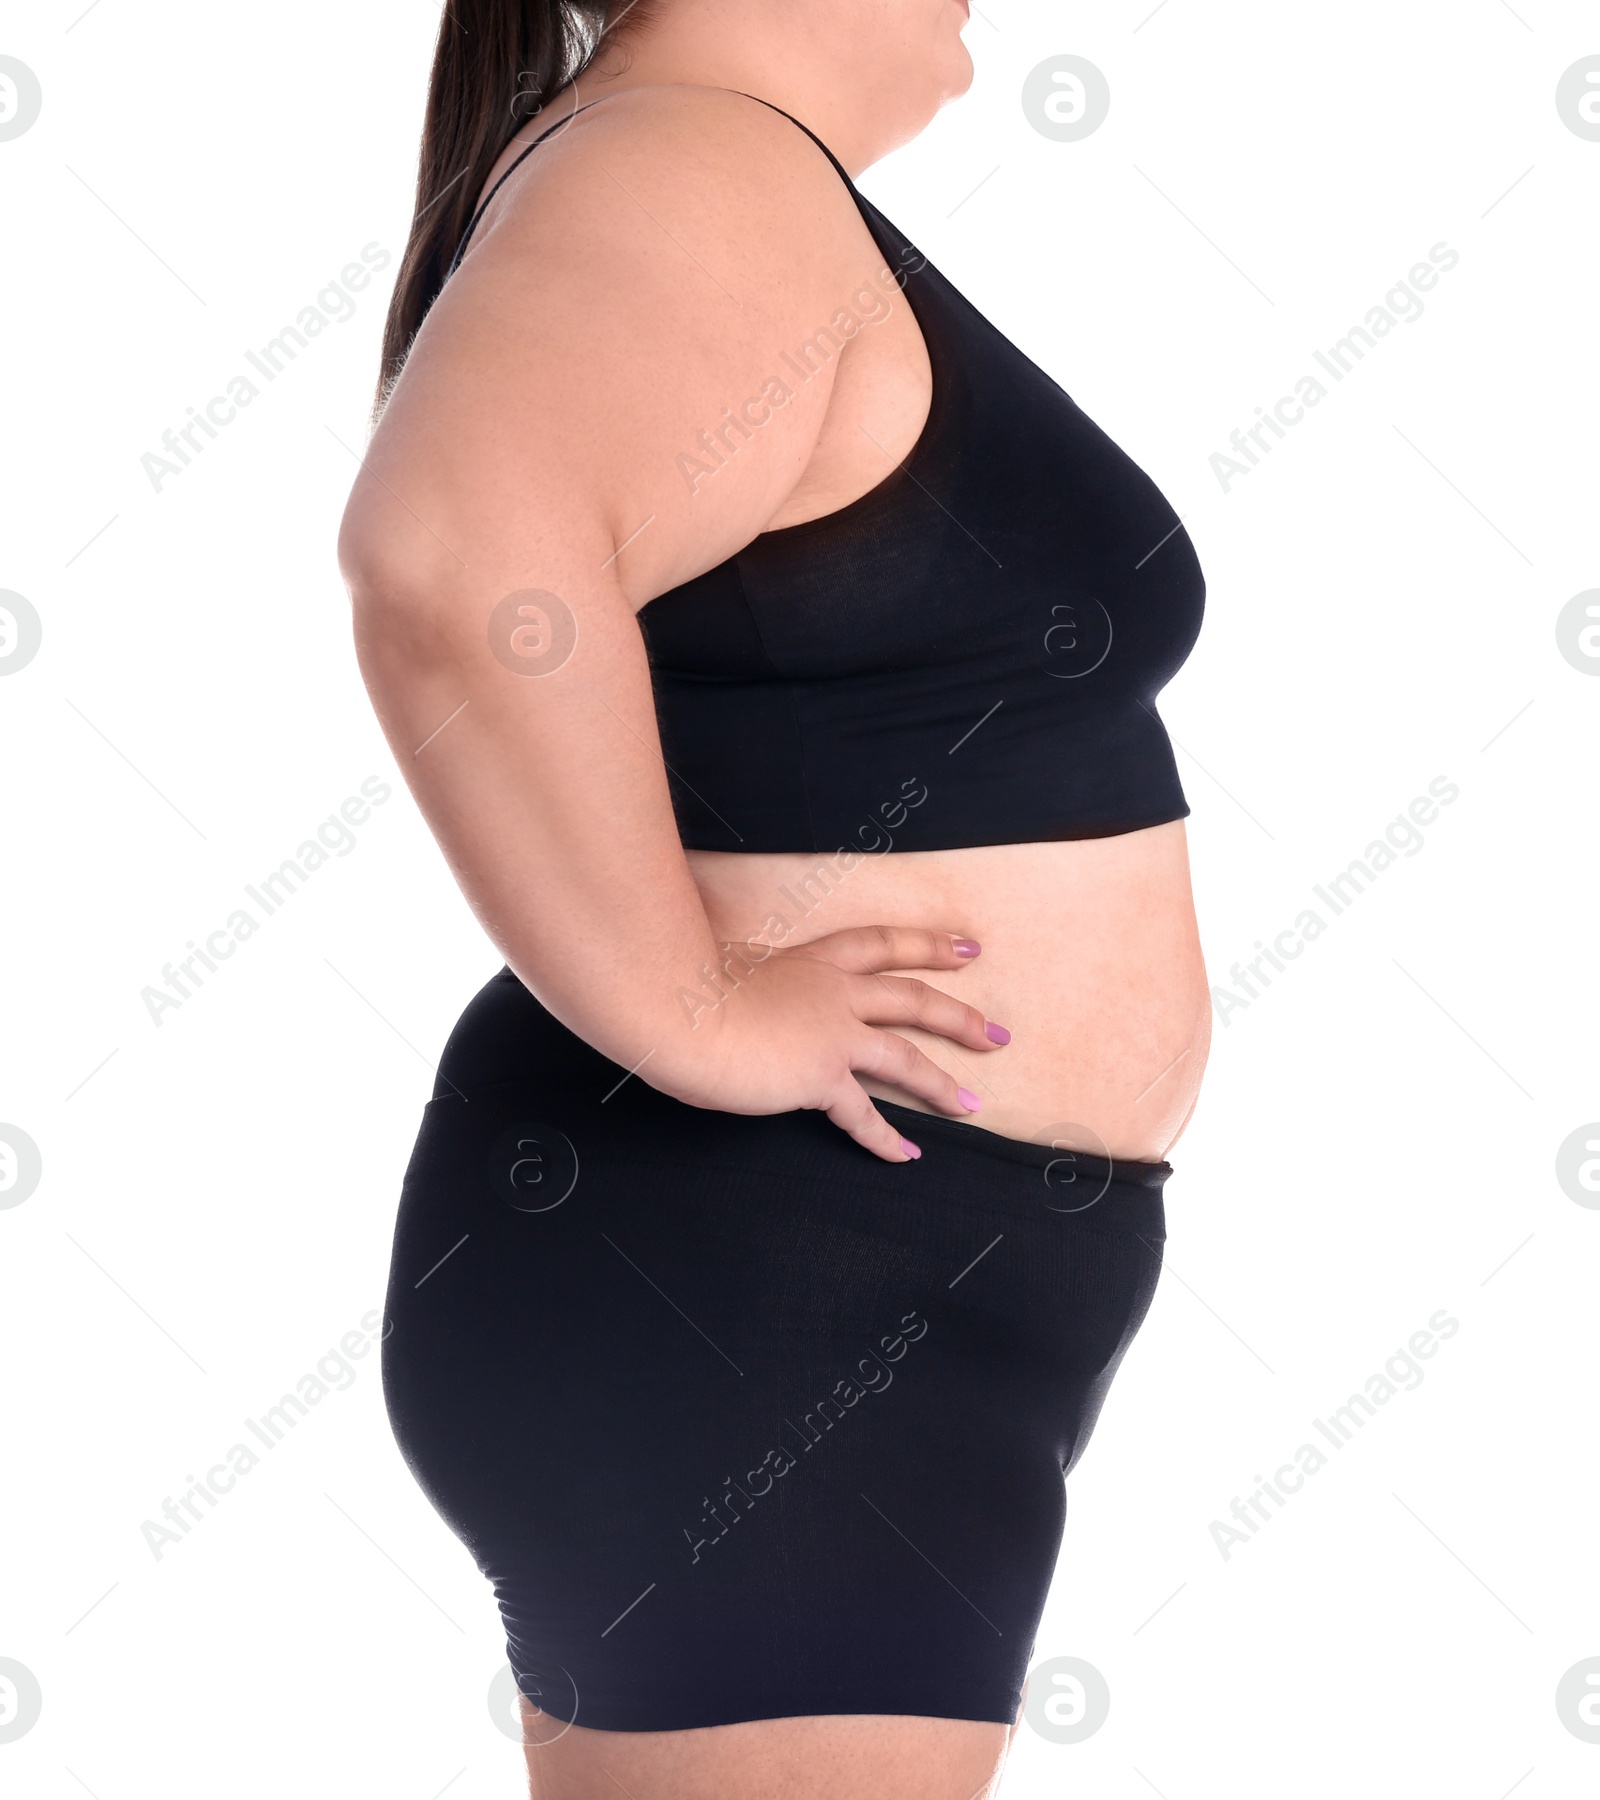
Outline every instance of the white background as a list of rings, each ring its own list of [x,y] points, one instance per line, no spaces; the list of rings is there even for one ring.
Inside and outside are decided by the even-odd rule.
[[[1204,945],[1218,985],[1441,775],[1461,796],[1271,989],[1218,1025],[1210,1077],[1168,1189],[1169,1270],[1071,1487],[1067,1538],[1036,1654],[1089,1660],[1112,1688],[1105,1727],[1074,1747],[1022,1730],[1005,1788],[1011,1796],[1422,1793],[1486,1800],[1594,1795],[1600,1756],[1556,1715],[1559,1677],[1600,1650],[1595,1288],[1600,1219],[1556,1182],[1557,1146],[1600,1114],[1595,1061],[1595,722],[1600,686],[1557,653],[1557,612],[1597,585],[1594,332],[1600,151],[1557,117],[1560,73],[1600,49],[1600,11],[1577,0],[1349,0],[1336,7],[1239,0],[985,0],[968,28],[976,86],[862,188],[1154,475],[1186,518],[1210,580],[1206,630],[1162,707],[1181,752]],[[0,1759],[19,1797],[346,1793],[461,1800],[520,1792],[520,1754],[485,1704],[505,1651],[489,1588],[410,1479],[387,1430],[374,1356],[158,1562],[140,1528],[382,1299],[397,1187],[444,1034],[498,958],[472,922],[391,763],[358,681],[332,542],[363,436],[389,274],[157,494],[139,463],[370,243],[402,249],[435,8],[425,0],[328,0],[307,12],[170,0],[20,0],[0,38],[43,82],[40,122],[0,148],[6,228],[3,588],[26,595],[45,622],[40,656],[2,684],[7,912],[1,1117],[39,1142],[43,1182],[0,1218],[6,1484],[0,1651],[38,1676],[44,1714]],[[155,1027],[139,996],[372,774],[395,795],[204,988]],[[1259,467],[1225,493],[1208,463],[1442,240],[1461,263]],[[1303,1491],[1225,1560],[1209,1529],[1442,1307],[1461,1329]],[[1093,60],[1112,86],[1109,120],[1077,144],[1035,132],[1019,100],[1029,70],[1062,52]]]

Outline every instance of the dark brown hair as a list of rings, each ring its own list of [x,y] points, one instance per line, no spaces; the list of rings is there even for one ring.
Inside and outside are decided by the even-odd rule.
[[[485,178],[517,129],[594,60],[603,36],[613,37],[625,18],[629,31],[644,23],[650,0],[446,0],[432,69],[422,137],[413,221],[386,319],[377,407],[381,411],[425,314],[437,296],[476,207]]]

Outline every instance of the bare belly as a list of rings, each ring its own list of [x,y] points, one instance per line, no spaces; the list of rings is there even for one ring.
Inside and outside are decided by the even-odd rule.
[[[947,930],[979,940],[983,954],[960,973],[905,970],[968,1002],[1013,1033],[1011,1044],[991,1054],[977,1054],[912,1028],[902,1032],[984,1102],[968,1122],[1001,1135],[1142,1161],[1162,1160],[1186,1124],[1198,1091],[1210,1040],[1210,998],[1194,912],[1182,821],[1111,838],[867,856],[854,861],[824,855],[688,852],[690,867],[720,940],[762,939],[762,924],[777,912],[796,926],[781,942],[792,945],[857,925],[892,924]],[[905,1091],[866,1081],[873,1096],[931,1111]]]

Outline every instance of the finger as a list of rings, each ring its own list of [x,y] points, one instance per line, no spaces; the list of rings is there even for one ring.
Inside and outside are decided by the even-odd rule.
[[[991,1051],[1003,1040],[988,1036],[989,1024],[982,1011],[921,980],[901,976],[877,974],[860,977],[852,986],[855,1014],[865,1023],[876,1026],[914,1026],[976,1050]]]
[[[978,1099],[908,1040],[891,1031],[869,1031],[852,1046],[851,1068],[860,1074],[897,1087],[920,1098],[950,1116],[965,1118],[978,1109]]]
[[[975,940],[946,932],[895,926],[877,925],[851,928],[824,935],[802,946],[808,953],[820,955],[848,972],[862,974],[888,969],[918,968],[957,969],[966,966],[981,951]]]
[[[873,1104],[866,1092],[854,1079],[850,1079],[835,1100],[825,1108],[828,1118],[865,1148],[885,1161],[900,1162],[915,1160],[921,1153],[919,1148],[903,1137]]]

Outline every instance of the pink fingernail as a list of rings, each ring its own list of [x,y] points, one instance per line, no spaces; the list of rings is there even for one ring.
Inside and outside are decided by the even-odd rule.
[[[954,950],[957,955],[964,958],[972,958],[981,953],[981,946],[977,941],[965,938],[953,938],[953,944]]]
[[[920,1148],[908,1140],[902,1137],[900,1143],[902,1150],[909,1158],[914,1159],[920,1158],[922,1152]]]
[[[1006,1028],[990,1021],[985,1026],[985,1034],[989,1041],[998,1045],[1004,1045],[1011,1041],[1011,1033]]]
[[[976,1094],[964,1087],[958,1087],[958,1098],[968,1111],[978,1111],[981,1107],[981,1100]]]

